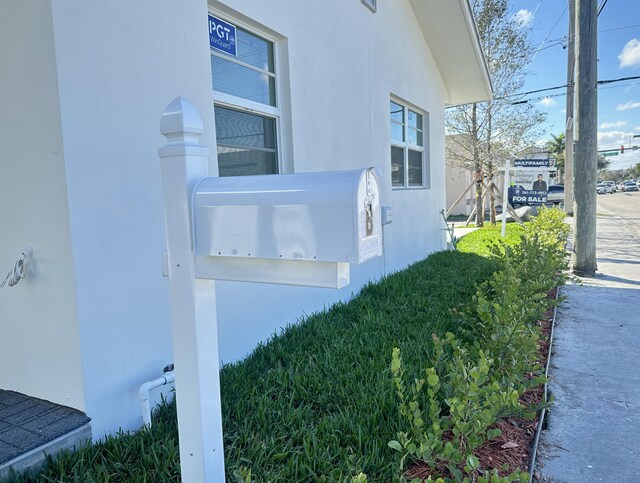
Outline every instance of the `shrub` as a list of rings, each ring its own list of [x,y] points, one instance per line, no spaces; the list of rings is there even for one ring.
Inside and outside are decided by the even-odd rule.
[[[564,213],[556,209],[542,209],[538,217],[526,226],[517,246],[501,242],[493,245],[490,251],[493,257],[501,259],[501,269],[477,287],[473,308],[456,313],[459,319],[459,338],[448,332],[443,340],[434,335],[434,351],[423,378],[407,384],[399,347],[392,352],[391,371],[399,404],[399,412],[405,423],[405,430],[397,432],[397,439],[390,441],[389,446],[401,453],[399,465],[401,479],[408,459],[424,461],[433,471],[434,477],[438,472],[451,475],[457,481],[481,482],[485,481],[498,482],[515,481],[528,476],[518,470],[507,477],[501,477],[495,472],[483,471],[472,451],[488,439],[496,437],[500,432],[490,427],[507,414],[523,413],[518,399],[528,388],[543,382],[542,369],[537,363],[538,345],[541,333],[537,322],[552,303],[546,295],[549,290],[564,282],[567,259],[564,249],[569,228],[564,222]]]

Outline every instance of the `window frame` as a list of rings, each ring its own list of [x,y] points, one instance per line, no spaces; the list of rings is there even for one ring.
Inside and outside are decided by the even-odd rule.
[[[219,53],[209,47],[210,59],[212,55],[261,73],[266,74],[274,78],[275,89],[275,106],[254,101],[213,89],[213,68],[211,72],[211,87],[213,107],[217,106],[264,117],[274,119],[276,132],[275,136],[276,146],[275,152],[277,174],[282,174],[284,170],[284,153],[282,111],[283,96],[282,89],[282,71],[280,57],[281,48],[279,39],[260,28],[248,24],[209,8],[208,13],[271,43],[273,48],[273,73],[264,70],[239,61],[230,56]],[[216,136],[216,159],[217,157],[217,134]]]
[[[389,108],[391,107],[391,102],[403,107],[402,124],[392,119],[390,109],[388,110],[389,116],[388,120],[390,143],[389,156],[391,168],[392,162],[391,152],[393,147],[402,149],[403,155],[403,165],[404,171],[403,175],[404,183],[395,185],[393,183],[393,174],[391,177],[391,188],[394,190],[419,190],[430,189],[430,173],[426,172],[430,169],[429,156],[430,137],[429,128],[429,113],[426,111],[396,97],[391,96],[389,100]],[[409,151],[417,152],[421,152],[422,179],[420,185],[409,185]],[[422,146],[410,143],[409,130],[410,132],[409,120],[409,111],[422,116]],[[402,125],[402,141],[393,138],[391,128],[391,124]]]

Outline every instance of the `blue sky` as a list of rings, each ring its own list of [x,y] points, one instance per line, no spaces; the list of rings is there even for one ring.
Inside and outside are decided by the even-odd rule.
[[[566,84],[567,68],[567,50],[563,48],[568,30],[568,12],[566,0],[512,0],[512,7],[517,16],[532,28],[532,45],[540,49],[529,66],[529,73],[523,90],[527,91]],[[599,80],[636,76],[640,76],[640,0],[608,0],[598,19],[598,76]],[[640,134],[640,79],[601,86],[598,91],[598,149],[618,148],[624,144],[625,154],[611,157],[613,169],[627,168],[640,162],[640,148],[635,151],[628,150],[627,146],[640,145],[640,138],[630,140],[631,134]],[[549,91],[549,97],[540,99],[545,93],[531,95],[540,108],[548,113],[548,126],[546,138],[564,131],[566,111],[566,99],[563,90]],[[599,5],[604,1],[598,0]]]

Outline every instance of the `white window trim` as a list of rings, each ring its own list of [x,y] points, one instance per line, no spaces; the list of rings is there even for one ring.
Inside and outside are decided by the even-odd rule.
[[[404,186],[394,185],[392,180],[391,185],[392,190],[426,190],[430,189],[430,183],[426,180],[431,177],[427,170],[431,168],[428,162],[429,151],[424,146],[430,146],[430,141],[429,116],[428,112],[394,96],[390,96],[390,101],[400,105],[404,108],[403,123],[403,134],[404,142],[393,139],[390,131],[390,146],[398,147],[403,149],[404,163]],[[422,156],[422,180],[421,185],[417,186],[409,185],[409,150],[421,152]],[[423,146],[414,145],[409,142],[409,134],[408,111],[410,110],[422,116],[422,124]],[[388,127],[392,123],[390,116],[388,119]],[[391,151],[389,148],[389,155],[391,156]],[[391,166],[391,157],[389,161]]]
[[[276,127],[276,154],[278,174],[285,174],[285,160],[287,156],[283,133],[286,125],[282,118],[282,111],[281,107],[284,98],[282,88],[283,83],[280,56],[281,47],[279,39],[260,28],[244,22],[213,9],[209,8],[208,13],[258,36],[273,44],[273,55],[274,69],[273,73],[257,68],[252,69],[275,77],[275,88],[276,106],[271,106],[221,92],[213,90],[213,83],[211,83],[212,101],[214,105],[265,116],[275,119]],[[233,61],[226,56],[219,57]],[[210,47],[210,56],[212,49]]]

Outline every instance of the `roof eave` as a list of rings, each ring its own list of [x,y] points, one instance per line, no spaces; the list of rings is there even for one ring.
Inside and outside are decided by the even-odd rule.
[[[493,92],[488,67],[482,49],[478,33],[468,0],[410,0],[414,13],[439,70],[448,93],[447,103],[452,105],[484,101],[491,98]]]

